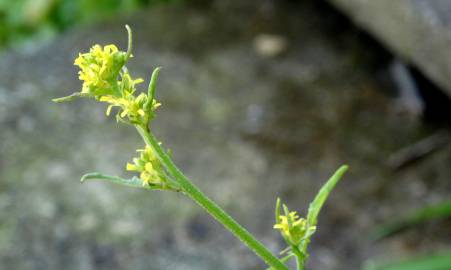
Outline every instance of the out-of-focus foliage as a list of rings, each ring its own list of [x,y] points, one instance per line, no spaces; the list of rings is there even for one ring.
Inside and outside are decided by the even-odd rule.
[[[27,40],[45,39],[71,26],[78,24],[109,17],[118,13],[126,13],[147,5],[175,1],[173,0],[0,0],[0,48],[22,43]]]
[[[439,254],[413,258],[403,261],[393,263],[377,265],[369,264],[363,268],[366,270],[444,270],[451,269],[451,251],[450,251]]]
[[[403,216],[377,228],[372,234],[372,238],[376,240],[393,235],[404,229],[429,221],[438,219],[442,219],[451,217],[451,201],[448,200],[440,203],[415,210]],[[426,256],[418,256],[393,263],[381,264],[376,264],[372,262],[368,263],[364,268],[364,270],[442,270],[451,269],[451,251],[448,252]]]
[[[438,219],[442,219],[451,217],[451,200],[440,203],[415,210],[399,218],[381,226],[376,229],[373,233],[372,238],[374,239],[378,239],[392,235],[406,228],[425,222],[432,220]]]

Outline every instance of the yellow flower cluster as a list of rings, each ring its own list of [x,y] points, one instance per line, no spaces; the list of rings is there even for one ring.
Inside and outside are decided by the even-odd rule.
[[[79,75],[79,79],[83,81],[82,90],[65,97],[53,99],[56,102],[65,102],[80,97],[90,97],[109,104],[105,114],[109,115],[113,107],[119,107],[116,116],[117,120],[146,128],[155,115],[154,112],[161,104],[154,99],[154,92],[159,71],[159,67],[154,70],[149,86],[148,94],[141,93],[135,97],[136,85],[145,81],[141,78],[133,79],[128,72],[125,66],[126,63],[131,56],[132,42],[132,35],[130,27],[126,26],[128,33],[128,47],[127,52],[120,51],[115,45],[107,45],[103,47],[99,45],[95,45],[86,53],[82,53],[75,59],[74,64],[80,68]]]
[[[119,107],[120,111],[118,112],[117,117],[120,120],[124,120],[124,117],[127,116],[129,121],[134,124],[147,124],[151,117],[153,117],[153,113],[161,104],[154,99],[150,101],[147,95],[142,93],[137,96],[133,96],[136,90],[135,85],[143,82],[143,79],[140,78],[133,80],[128,73],[125,72],[122,76],[122,79],[119,83],[119,87],[121,95],[120,97],[109,95],[100,97],[100,101],[110,103],[105,113],[109,116],[113,107]],[[147,108],[149,102],[152,102],[150,108]]]
[[[301,243],[301,241],[313,234],[316,229],[316,226],[309,226],[304,218],[300,218],[296,212],[292,211],[285,215],[278,215],[278,222],[274,225],[274,229],[279,230],[284,238],[288,242],[292,245],[297,246]]]
[[[81,54],[75,60],[74,65],[79,66],[81,70],[79,72],[79,79],[83,81],[83,85],[81,93],[95,96],[97,98],[103,95],[110,95],[119,96],[119,91],[117,88],[117,79],[121,69],[124,65],[127,59],[127,53],[118,50],[118,48],[114,45],[107,45],[103,47],[99,45],[94,45],[90,50],[90,52]]]
[[[159,186],[163,185],[165,181],[164,172],[162,166],[160,162],[156,157],[153,151],[150,147],[146,146],[145,149],[136,150],[141,153],[139,158],[133,158],[133,164],[127,162],[126,169],[129,171],[136,171],[140,173],[140,177],[143,182],[143,186],[155,185]]]
[[[106,113],[109,116],[113,107],[120,107],[116,115],[118,121],[121,121],[144,126],[153,118],[154,112],[161,104],[157,102],[154,98],[142,93],[135,97],[136,85],[145,81],[141,78],[133,79],[124,66],[127,60],[127,53],[121,51],[114,45],[108,45],[102,48],[100,45],[94,45],[88,53],[80,54],[75,61],[75,65],[80,66],[79,77],[83,82],[83,86],[82,91],[78,94],[94,97],[99,101],[109,103]]]
[[[83,81],[82,90],[66,97],[52,99],[56,102],[65,102],[80,97],[94,98],[98,101],[108,103],[106,114],[109,115],[114,107],[118,107],[116,118],[119,121],[135,125],[148,130],[150,121],[155,115],[154,111],[161,105],[154,99],[154,93],[159,72],[159,68],[154,69],[149,85],[148,94],[144,93],[136,94],[136,86],[144,81],[142,78],[133,79],[129,73],[125,65],[131,56],[132,44],[132,35],[130,27],[126,26],[128,33],[128,47],[127,52],[121,51],[114,45],[107,45],[103,47],[99,45],[95,45],[86,53],[82,53],[75,59],[74,64],[80,68],[79,75],[79,79]],[[137,150],[141,153],[139,158],[134,158],[134,164],[127,163],[127,170],[136,171],[140,173],[140,177],[144,186],[150,186],[154,188],[168,189],[178,191],[179,189],[167,175],[163,167],[151,148],[147,147],[142,150]]]

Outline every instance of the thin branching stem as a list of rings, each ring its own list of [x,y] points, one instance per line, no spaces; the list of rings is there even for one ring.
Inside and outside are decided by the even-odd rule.
[[[149,131],[148,128],[137,125],[136,127],[139,133],[147,145],[155,150],[157,156],[174,178],[179,184],[184,193],[188,195],[192,199],[219,222],[234,235],[238,238],[257,255],[271,267],[276,270],[288,270],[289,268],[268,250],[262,243],[257,240],[243,227],[214,202],[204,194],[178,169],[167,154],[161,147],[158,142]]]

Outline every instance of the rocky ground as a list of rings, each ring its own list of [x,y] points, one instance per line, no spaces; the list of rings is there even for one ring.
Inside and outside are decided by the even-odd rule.
[[[138,190],[97,182],[80,184],[78,180],[84,172],[97,171],[125,176],[124,167],[142,144],[134,130],[104,116],[104,106],[83,100],[61,105],[51,103],[50,99],[68,94],[81,88],[72,61],[79,51],[85,51],[94,43],[115,43],[124,47],[126,39],[124,24],[129,23],[134,30],[136,50],[129,67],[132,73],[148,78],[153,67],[163,66],[158,87],[158,97],[163,105],[153,126],[154,132],[172,152],[175,161],[198,186],[213,198],[275,252],[285,248],[279,234],[272,229],[274,200],[279,196],[292,208],[304,212],[320,185],[343,163],[350,164],[351,170],[337,188],[321,214],[319,228],[312,244],[308,269],[358,269],[368,260],[383,260],[445,248],[451,237],[443,222],[432,223],[380,242],[370,242],[369,235],[376,225],[416,207],[445,199],[451,188],[450,172],[451,148],[447,146],[408,167],[396,171],[386,163],[393,153],[434,132],[434,128],[396,113],[391,97],[393,89],[381,79],[380,62],[386,55],[362,38],[361,34],[326,6],[309,2],[255,5],[236,2],[232,5],[224,2],[199,7],[179,5],[156,7],[139,13],[71,31],[49,44],[32,49],[11,51],[3,55],[0,65],[0,264],[5,269],[97,269],[264,269],[264,265],[219,225],[181,194]]]

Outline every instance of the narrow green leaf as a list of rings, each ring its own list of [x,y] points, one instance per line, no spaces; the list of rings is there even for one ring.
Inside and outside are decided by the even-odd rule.
[[[343,165],[338,169],[320,190],[313,201],[309,206],[307,219],[309,226],[313,226],[317,224],[317,218],[322,207],[329,195],[332,190],[348,169],[348,165]]]
[[[275,213],[275,224],[279,223],[280,217],[279,219],[280,215],[280,206],[281,202],[280,198],[277,198],[276,202]]]
[[[406,228],[431,220],[443,218],[451,217],[451,200],[449,201],[441,202],[441,203],[429,206],[415,210],[393,221],[379,227],[371,234],[371,239],[376,240],[392,235]]]
[[[151,80],[150,80],[148,88],[148,96],[151,101],[154,99],[156,88],[156,84],[161,68],[162,67],[156,67],[153,71],[151,76]]]
[[[89,173],[82,176],[81,181],[82,182],[89,180],[95,179],[99,180],[103,180],[114,183],[131,187],[142,188],[147,188],[149,187],[143,186],[143,183],[141,179],[137,177],[133,177],[129,179],[126,179],[115,176],[106,175],[96,172],[92,172],[94,173]]]
[[[130,29],[129,25],[125,25],[126,31],[127,29],[128,37],[128,45],[126,55],[126,59],[128,60],[131,56],[132,51],[133,47],[132,32],[131,27]]]
[[[77,98],[81,97],[85,97],[88,95],[81,93],[77,92],[65,97],[56,98],[52,99],[53,102],[58,103],[66,102],[71,101]]]
[[[405,260],[398,262],[386,264],[367,264],[364,268],[364,270],[447,270],[451,269],[451,251],[447,251],[440,254],[418,257],[413,258]]]
[[[161,67],[158,67],[154,69],[152,73],[148,88],[148,98],[145,104],[144,105],[144,110],[149,113],[152,114],[152,108],[154,97],[155,99],[156,82],[158,78]]]

